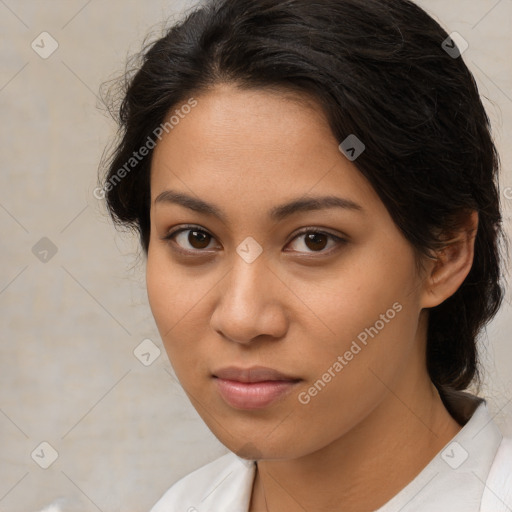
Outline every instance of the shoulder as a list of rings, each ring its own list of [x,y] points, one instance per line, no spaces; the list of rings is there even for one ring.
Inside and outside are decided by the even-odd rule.
[[[236,510],[232,506],[238,507],[247,501],[250,496],[254,474],[254,463],[240,458],[234,453],[230,452],[222,456],[190,473],[171,486],[149,512],[198,512],[211,503],[223,506],[225,510]]]
[[[512,508],[512,437],[503,437],[497,451],[488,476],[482,500],[481,512],[509,512]]]

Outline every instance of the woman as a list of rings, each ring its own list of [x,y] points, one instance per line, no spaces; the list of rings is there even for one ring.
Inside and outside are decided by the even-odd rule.
[[[117,222],[137,229],[147,260],[147,289],[151,309],[173,368],[189,398],[209,428],[230,452],[179,481],[161,498],[152,511],[274,512],[279,511],[510,511],[512,482],[511,440],[503,438],[484,401],[466,390],[478,380],[477,339],[484,325],[495,315],[501,303],[500,268],[501,215],[499,210],[498,157],[474,79],[464,63],[454,40],[419,7],[404,0],[219,0],[199,7],[144,52],[143,63],[129,79],[120,111],[121,138],[113,153],[103,185],[110,213]]]

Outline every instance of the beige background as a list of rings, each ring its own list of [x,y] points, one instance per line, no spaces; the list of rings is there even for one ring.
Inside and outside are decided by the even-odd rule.
[[[143,259],[137,259],[137,243],[131,236],[116,233],[92,192],[96,185],[96,171],[103,150],[116,126],[98,107],[99,84],[123,71],[126,54],[136,52],[149,29],[160,30],[163,19],[192,5],[193,1],[77,0],[0,0],[0,26],[2,34],[0,81],[1,136],[0,209],[1,236],[0,301],[2,328],[0,367],[0,512],[31,512],[62,497],[65,511],[145,512],[175,480],[226,451],[203,424],[173,376],[146,302]],[[512,197],[512,171],[512,0],[424,0],[420,2],[449,32],[458,31],[470,44],[463,57],[476,77],[493,125],[503,164],[503,201],[509,234]],[[486,333],[484,362],[488,372],[484,393],[503,431],[512,434],[512,396],[511,291],[503,308]],[[142,364],[132,352],[147,337],[163,352],[149,367]],[[58,42],[58,50],[44,60],[30,46],[44,30]],[[31,250],[42,237],[50,239],[58,251],[45,264]],[[47,470],[39,466],[50,460],[52,450],[40,442],[48,442],[59,456]]]

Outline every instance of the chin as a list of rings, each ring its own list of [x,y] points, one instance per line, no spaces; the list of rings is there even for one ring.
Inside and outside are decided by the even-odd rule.
[[[237,444],[234,443],[232,438],[229,443],[223,443],[228,449],[236,454],[240,458],[248,460],[275,460],[292,459],[299,456],[293,450],[293,444],[280,441],[275,445],[268,440],[262,439],[260,443],[256,440]]]
[[[263,454],[254,443],[249,442],[237,449],[229,448],[240,457],[244,459],[251,460],[260,460],[264,458]]]

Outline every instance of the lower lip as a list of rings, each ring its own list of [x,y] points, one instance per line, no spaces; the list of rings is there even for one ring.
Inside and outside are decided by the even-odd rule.
[[[233,407],[241,409],[260,409],[268,406],[291,391],[291,390],[299,381],[265,381],[261,382],[247,383],[223,379],[219,378],[215,378],[218,389],[222,397],[227,403]]]

